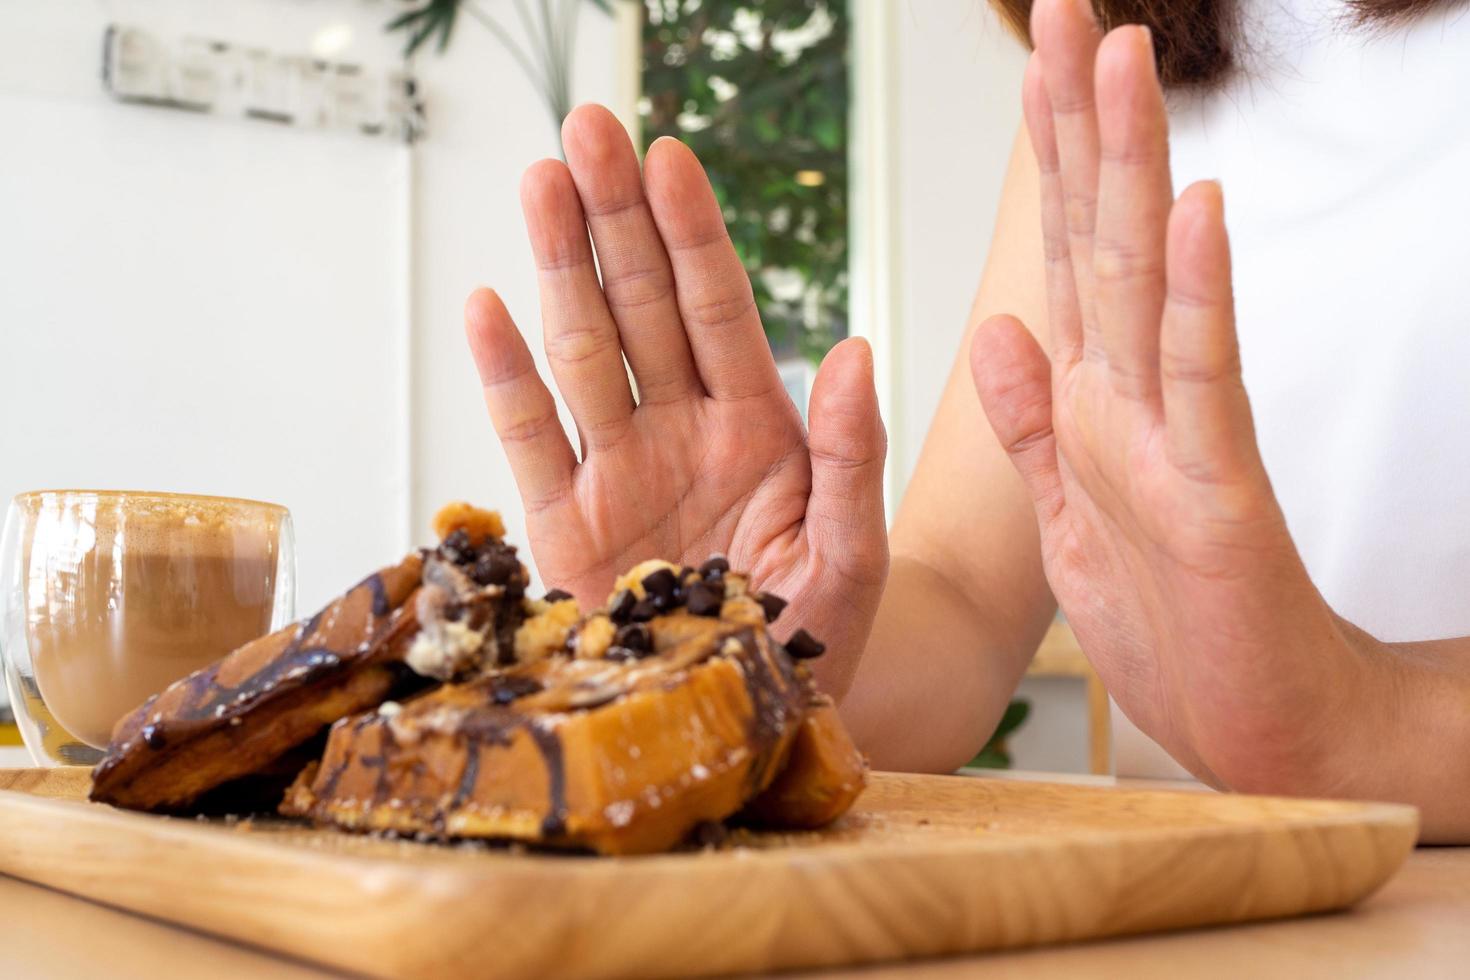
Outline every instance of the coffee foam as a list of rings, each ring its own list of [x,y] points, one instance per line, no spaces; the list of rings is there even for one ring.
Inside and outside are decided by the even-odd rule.
[[[241,499],[153,493],[72,491],[40,491],[15,498],[28,513],[30,527],[48,524],[65,535],[68,529],[91,528],[95,542],[112,544],[121,536],[128,550],[135,553],[168,554],[195,557],[232,557],[243,551],[261,553],[277,536],[288,511],[278,505]]]

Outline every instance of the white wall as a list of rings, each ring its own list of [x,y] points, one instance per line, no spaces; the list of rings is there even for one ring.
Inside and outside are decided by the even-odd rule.
[[[525,543],[524,521],[514,483],[483,406],[479,384],[463,338],[462,306],[469,293],[480,284],[496,288],[524,333],[544,375],[549,377],[542,346],[535,272],[520,210],[518,189],[521,172],[536,159],[559,154],[556,131],[520,74],[486,31],[465,23],[447,59],[420,59],[418,69],[432,113],[432,134],[416,148],[416,234],[414,268],[415,375],[413,527],[422,535],[434,510],[447,499],[465,498],[501,508],[511,540]],[[587,4],[579,27],[574,90],[578,101],[616,102],[618,92],[619,46],[614,23]]]
[[[1003,29],[985,0],[902,0],[894,17],[897,34],[897,112],[898,228],[902,282],[894,382],[900,394],[890,424],[900,491],[915,463],[947,375],[955,359],[988,248],[1006,164],[1020,117],[1020,81],[1025,59],[1023,47]]]
[[[383,69],[398,63],[399,42],[380,28],[400,7],[382,0],[244,0],[204,4],[183,0],[0,0],[0,269],[0,501],[23,489],[61,485],[168,489],[259,497],[287,504],[297,517],[301,607],[307,610],[427,534],[427,518],[442,499],[458,495],[501,505],[521,534],[514,487],[485,415],[461,333],[459,304],[478,282],[498,285],[539,351],[534,282],[515,191],[524,165],[556,150],[553,130],[531,88],[479,24],[463,19],[448,56],[418,59],[429,134],[412,148],[380,139],[114,103],[99,85],[102,32],[113,20],[169,37],[191,34],[303,53],[326,23],[347,23],[353,39],[337,58]],[[613,23],[588,6],[576,60],[579,97],[610,99],[615,89]]]

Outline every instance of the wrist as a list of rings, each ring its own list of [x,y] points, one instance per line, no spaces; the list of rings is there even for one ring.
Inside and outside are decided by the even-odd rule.
[[[1331,749],[1322,760],[1322,794],[1356,799],[1372,795],[1372,787],[1378,782],[1382,760],[1394,737],[1389,722],[1397,715],[1397,707],[1404,684],[1403,667],[1391,647],[1334,613],[1331,618],[1342,641],[1342,653],[1337,659],[1341,689],[1333,722],[1334,738]]]
[[[1307,740],[1308,747],[1292,780],[1284,787],[1294,794],[1334,798],[1361,798],[1373,795],[1373,787],[1380,782],[1381,760],[1393,737],[1388,724],[1395,715],[1403,684],[1402,667],[1389,646],[1329,610],[1336,641],[1328,646],[1325,661],[1324,694],[1316,714],[1317,738]]]
[[[1281,644],[1279,667],[1270,685],[1275,689],[1261,698],[1270,709],[1240,731],[1241,742],[1202,755],[1222,785],[1234,791],[1263,794],[1336,798],[1360,797],[1372,782],[1385,741],[1384,721],[1392,716],[1401,682],[1389,647],[1342,619],[1324,605],[1299,615],[1290,633],[1295,637]]]

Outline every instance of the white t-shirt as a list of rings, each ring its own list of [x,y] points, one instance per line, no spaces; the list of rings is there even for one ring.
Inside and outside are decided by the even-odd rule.
[[[1333,610],[1383,641],[1470,636],[1470,5],[1452,7],[1399,27],[1352,27],[1341,0],[1253,0],[1246,5],[1246,69],[1221,90],[1172,100],[1172,156],[1176,192],[1199,178],[1221,179],[1233,252],[1238,324],[1244,372],[1264,461],[1307,569]],[[1183,771],[1114,710],[1115,768],[1122,775],[1171,775]]]

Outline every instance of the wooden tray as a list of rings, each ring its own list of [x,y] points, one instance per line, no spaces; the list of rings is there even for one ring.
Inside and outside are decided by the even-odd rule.
[[[0,852],[0,872],[330,966],[374,976],[617,977],[699,975],[847,964],[1066,941],[1316,912],[1349,906],[1379,888],[1401,864],[1416,840],[1417,814],[1411,807],[1190,793],[1133,791],[958,777],[877,774],[854,812],[823,834],[740,836],[730,849],[622,859],[548,855],[359,837],[274,821],[212,822],[126,813],[83,801],[85,770],[0,770]]]

